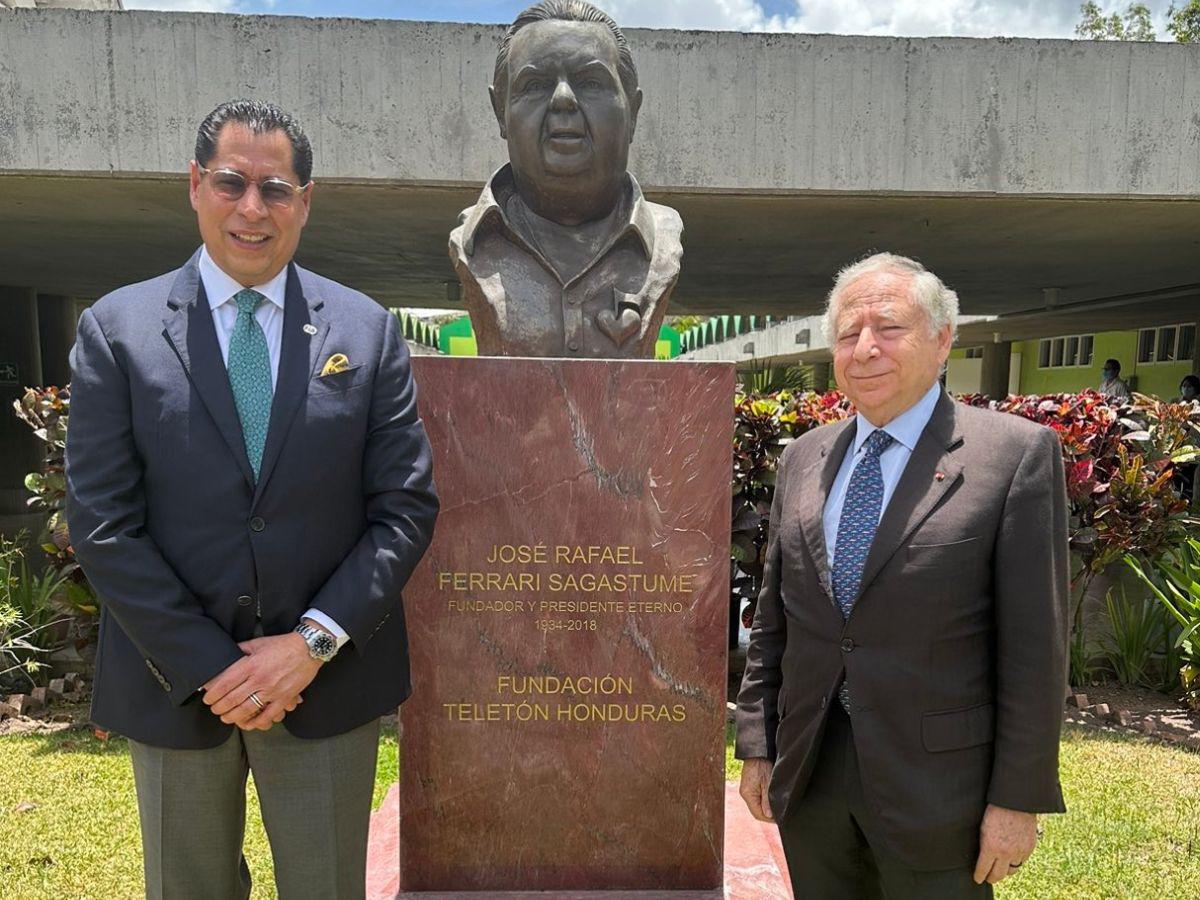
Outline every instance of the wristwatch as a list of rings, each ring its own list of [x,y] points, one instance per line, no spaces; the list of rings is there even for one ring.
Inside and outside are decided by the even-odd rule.
[[[302,622],[293,630],[304,639],[308,647],[311,658],[324,662],[328,662],[333,659],[338,650],[337,643],[334,637],[320,629]]]

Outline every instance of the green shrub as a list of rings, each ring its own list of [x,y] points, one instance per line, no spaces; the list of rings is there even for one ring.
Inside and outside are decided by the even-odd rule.
[[[1193,537],[1149,563],[1132,554],[1125,557],[1126,564],[1150,589],[1152,593],[1182,628],[1173,645],[1179,649],[1180,677],[1185,694],[1185,699],[1193,709],[1200,709],[1200,541]]]
[[[67,623],[69,617],[57,609],[68,577],[52,568],[39,575],[32,573],[24,557],[20,535],[16,541],[9,541],[0,536],[0,684],[26,682],[33,687],[42,680],[40,676],[46,667],[45,657],[62,643],[54,637],[55,630]]]
[[[1105,659],[1120,683],[1128,685],[1152,686],[1151,671],[1155,652],[1161,645],[1165,623],[1159,606],[1153,598],[1142,596],[1130,598],[1123,583],[1107,591],[1104,601],[1112,632],[1101,641]]]
[[[29,388],[13,405],[16,416],[31,428],[34,434],[44,444],[44,456],[41,471],[26,475],[25,484],[31,495],[27,502],[30,508],[46,512],[45,528],[38,539],[52,566],[66,578],[62,600],[74,613],[86,620],[94,620],[99,611],[94,592],[76,561],[65,517],[66,484],[65,475],[65,448],[70,406],[70,385],[63,387]],[[95,631],[94,624],[82,622],[81,631]]]

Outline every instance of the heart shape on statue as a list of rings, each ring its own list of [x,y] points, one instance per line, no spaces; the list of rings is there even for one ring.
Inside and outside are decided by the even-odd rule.
[[[616,315],[611,309],[603,309],[596,315],[596,325],[619,347],[640,329],[641,316],[635,309],[625,307],[620,310],[620,316]]]

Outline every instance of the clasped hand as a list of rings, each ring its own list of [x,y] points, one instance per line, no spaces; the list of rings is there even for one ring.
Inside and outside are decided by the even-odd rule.
[[[202,687],[204,703],[226,724],[234,725],[243,730],[268,730],[303,702],[301,694],[314,679],[322,663],[312,658],[305,641],[298,633],[289,633],[282,635],[257,638],[238,644],[245,655]],[[252,694],[256,696],[262,705],[255,703]]]

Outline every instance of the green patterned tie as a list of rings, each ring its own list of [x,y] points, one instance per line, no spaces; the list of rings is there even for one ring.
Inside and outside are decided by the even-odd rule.
[[[256,290],[244,289],[235,296],[239,314],[230,338],[228,360],[228,372],[247,452],[256,480],[260,470],[270,417],[273,393],[270,357],[265,335],[254,315],[256,307],[266,298]]]

